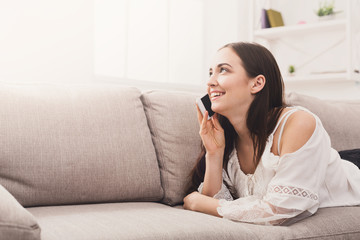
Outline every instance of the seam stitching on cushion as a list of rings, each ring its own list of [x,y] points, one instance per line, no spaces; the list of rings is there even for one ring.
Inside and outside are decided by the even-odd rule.
[[[39,229],[40,229],[39,225],[37,224],[30,226],[31,227],[25,226],[21,226],[13,224],[8,224],[0,222],[0,227],[4,227],[11,228],[19,229],[29,231],[33,231]]]
[[[150,122],[149,118],[151,118],[152,117],[148,116],[145,106],[147,102],[144,96],[144,93],[141,92],[136,88],[139,92],[139,94],[138,99],[139,99],[142,106],[143,112],[143,113],[145,116],[146,121],[146,125],[149,131],[152,145],[155,152],[156,162],[159,170],[160,184],[160,188],[161,192],[160,199],[157,201],[161,201],[164,197],[164,192],[165,192],[163,187],[161,174],[160,167],[158,159],[158,157],[154,141],[152,136],[152,132],[149,121]]]
[[[324,237],[339,236],[344,235],[355,234],[360,233],[360,231],[350,231],[352,232],[347,232],[332,234],[327,234],[315,236],[308,237],[298,238],[289,238],[294,240],[307,239],[316,239],[320,237]]]
[[[165,158],[165,154],[163,152],[163,147],[161,143],[161,141],[158,141],[159,148],[160,149],[156,148],[156,141],[152,137],[152,141],[157,159],[158,167],[159,165],[160,176],[161,186],[163,189],[163,196],[161,200],[162,201],[163,201],[168,197],[167,195],[167,191],[165,191],[165,182],[168,182],[168,178],[162,174],[161,167],[161,165],[163,169],[166,169],[166,161],[160,162],[160,157]],[[147,123],[151,134],[152,132],[154,136],[155,139],[155,136],[159,136],[159,134],[156,128],[155,126],[153,130],[150,126],[151,119],[153,122],[154,120],[151,111],[150,111],[145,109],[145,104],[146,104],[150,110],[154,107],[153,106],[151,102],[142,94],[140,99],[144,100],[143,101],[143,106],[147,119]]]

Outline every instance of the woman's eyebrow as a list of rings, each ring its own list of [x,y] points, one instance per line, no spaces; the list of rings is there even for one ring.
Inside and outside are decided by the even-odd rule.
[[[232,66],[230,64],[226,63],[221,63],[216,66],[219,68],[223,66],[226,65],[232,68]]]
[[[232,66],[230,64],[226,63],[221,63],[217,65],[217,68],[220,68],[225,65],[231,67],[232,69]],[[214,70],[210,67],[209,70],[210,71]]]

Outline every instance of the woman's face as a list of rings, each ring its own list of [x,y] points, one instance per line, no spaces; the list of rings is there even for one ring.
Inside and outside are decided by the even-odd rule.
[[[237,113],[243,114],[244,110],[247,110],[251,103],[254,97],[251,93],[252,82],[242,65],[242,62],[238,55],[232,49],[227,47],[219,50],[216,54],[213,62],[209,70],[208,93],[212,103],[212,110],[227,117]]]

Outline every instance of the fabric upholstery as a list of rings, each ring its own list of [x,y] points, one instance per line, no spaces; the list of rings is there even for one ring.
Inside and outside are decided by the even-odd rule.
[[[195,94],[176,92],[154,91],[143,93],[142,98],[144,106],[156,151],[161,173],[161,179],[164,190],[164,198],[162,202],[172,205],[181,203],[185,195],[185,191],[188,181],[190,172],[195,165],[196,159],[200,152],[201,140],[199,134],[199,128],[197,120],[195,100],[197,96]]]
[[[0,239],[9,240],[33,240],[40,239],[40,228],[35,219],[33,215],[20,205],[17,201],[4,187],[0,185]]]
[[[188,175],[193,167],[200,150],[199,128],[196,117],[195,94],[158,91],[145,92],[142,96],[137,89],[114,86],[66,86],[54,85],[30,86],[0,85],[0,120],[0,181],[9,191],[0,186],[0,239],[39,239],[46,240],[69,239],[99,239],[103,240],[120,239],[283,239],[360,239],[360,207],[321,208],[312,216],[288,227],[274,226],[262,226],[236,222],[196,212],[183,210],[181,206],[171,207],[162,203],[136,201],[160,201],[172,205],[182,202]],[[337,150],[359,148],[355,137],[344,124],[348,124],[347,119],[334,121],[332,111],[341,111],[336,116],[346,115],[354,119],[360,115],[353,115],[347,107],[339,107],[340,103],[333,105],[315,98],[309,102],[303,95],[293,95],[288,98],[290,103],[306,107],[318,114],[331,133]],[[340,128],[350,137],[346,139],[335,128]],[[48,206],[36,207],[42,205],[77,204],[81,205]],[[312,105],[312,101],[317,101],[324,110]],[[350,107],[357,108],[357,103],[350,103]],[[117,201],[134,201],[119,203],[106,203]],[[34,206],[24,209],[18,202],[26,206]],[[163,189],[160,184],[160,172]],[[144,102],[144,109],[139,97]],[[342,112],[345,108],[350,112]]]
[[[341,158],[349,161],[353,163],[358,166],[359,169],[360,167],[360,149],[353,149],[349,150],[344,150],[339,152]]]
[[[117,203],[113,204],[104,204],[73,206],[30,208],[29,211],[36,216],[42,229],[42,240],[61,240],[65,239],[88,240],[90,235],[92,240],[129,239],[164,240],[175,239],[248,239],[256,239],[256,234],[248,229],[246,224],[240,224],[223,219],[195,212],[172,207],[158,203]]]
[[[319,99],[315,97],[300,94],[293,92],[286,95],[286,102],[291,105],[297,105],[305,107],[317,115],[321,120],[330,137],[332,143],[332,147],[338,151],[351,149],[360,148],[360,130],[359,126],[360,118],[360,101],[328,101]]]
[[[134,88],[128,88],[110,85],[1,85],[0,90],[1,99],[0,104],[1,113],[0,118],[0,184],[4,185],[22,205],[29,206],[120,201],[139,201],[160,200],[163,195],[155,152],[143,107],[140,98],[141,92]]]
[[[180,207],[172,207],[157,203],[116,203],[112,204],[105,204],[33,208],[28,209],[37,219],[42,229],[42,240],[58,240],[67,239],[88,240],[90,235],[93,240],[122,239],[152,239],[156,240],[169,239],[246,239],[340,239],[351,239],[356,240],[360,238],[360,223],[358,219],[360,212],[360,207],[345,207],[320,209],[315,215],[288,227],[278,226],[265,226],[236,222],[196,212],[184,210]]]
[[[289,227],[291,229],[293,237],[292,239],[315,239],[319,240],[340,239],[344,239],[353,240],[360,239],[360,224],[359,220],[360,212],[360,206],[356,206],[352,207],[344,207],[324,208],[318,209],[315,215],[301,221]],[[288,239],[290,237],[285,237]]]

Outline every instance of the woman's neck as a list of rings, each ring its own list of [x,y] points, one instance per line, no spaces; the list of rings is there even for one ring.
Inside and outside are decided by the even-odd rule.
[[[235,143],[235,148],[236,148],[239,161],[239,164],[241,169],[245,174],[249,174],[254,173],[255,169],[256,166],[254,165],[253,158],[254,157],[253,140],[251,137],[249,129],[247,127],[246,118],[246,114],[240,114],[236,116],[238,117],[231,116],[233,117],[228,118],[228,119],[234,128],[238,136],[237,137]]]
[[[235,141],[235,146],[240,167],[241,170],[246,174],[252,174],[255,172],[256,166],[253,159],[254,159],[254,154],[253,143],[251,138],[242,138],[238,137],[236,143]]]
[[[242,144],[246,144],[247,145],[251,143],[252,145],[252,141],[249,129],[247,128],[246,115],[246,114],[240,114],[236,116],[227,117],[230,122],[234,128],[238,136],[238,137],[237,141]]]

